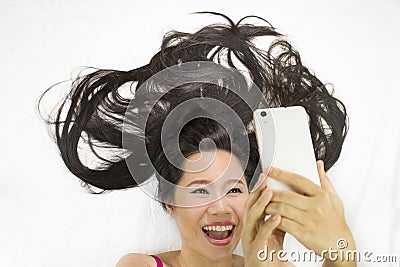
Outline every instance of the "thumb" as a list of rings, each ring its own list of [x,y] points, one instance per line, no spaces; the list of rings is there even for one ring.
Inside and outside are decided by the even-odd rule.
[[[342,201],[339,195],[335,189],[333,185],[327,176],[325,171],[324,168],[324,163],[321,159],[317,161],[317,165],[321,186],[324,190],[325,190],[331,195],[331,199],[343,214],[344,210],[344,209]]]

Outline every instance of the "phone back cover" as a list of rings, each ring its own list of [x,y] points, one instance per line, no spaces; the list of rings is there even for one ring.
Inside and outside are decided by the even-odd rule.
[[[256,127],[256,132],[261,159],[262,168],[272,166],[285,170],[299,174],[311,180],[318,185],[320,185],[316,162],[308,122],[308,117],[303,107],[298,106],[287,107],[261,110],[256,110],[254,115]],[[290,187],[273,179],[269,179],[268,186],[274,189],[288,190],[292,190]],[[261,115],[262,110],[266,112],[268,116],[262,117]]]

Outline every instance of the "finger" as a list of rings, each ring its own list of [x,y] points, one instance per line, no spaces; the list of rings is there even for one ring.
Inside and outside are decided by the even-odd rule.
[[[254,185],[255,190],[251,191],[245,205],[245,210],[247,210],[247,211],[253,206],[255,202],[259,197],[263,189],[265,189],[267,185],[267,176],[265,173],[261,173],[259,176],[259,178],[255,186]],[[256,186],[257,184],[261,184],[257,187]]]
[[[318,160],[317,163],[317,167],[321,185],[321,187],[329,192],[334,194],[337,195],[336,191],[328,178],[324,169],[324,163],[322,160]]]
[[[298,209],[286,204],[282,203],[269,203],[265,209],[265,212],[270,215],[279,214],[283,217],[287,218],[300,224],[303,225],[307,222],[307,214],[305,211],[301,210]]]
[[[339,195],[335,189],[332,183],[329,179],[324,170],[324,164],[322,160],[318,160],[317,163],[318,171],[320,178],[321,187],[326,191],[327,191],[330,196],[331,199],[335,206],[338,207],[343,213],[343,204],[341,199]]]
[[[280,223],[282,218],[279,214],[277,214],[267,219],[269,220],[265,221],[259,230],[254,240],[255,249],[256,248],[263,248],[265,244],[266,244],[268,239],[271,235],[273,231],[277,228]]]
[[[271,167],[270,171],[268,174],[268,176],[293,187],[293,188],[301,193],[305,193],[307,195],[314,195],[318,193],[321,189],[321,188],[310,180],[298,174],[283,170],[275,167]]]
[[[279,226],[276,228],[282,231],[290,234],[300,241],[300,242],[305,239],[301,236],[304,232],[304,227],[300,224],[288,218],[284,217],[282,217]]]
[[[262,187],[263,183],[264,183],[266,178],[267,178],[267,174],[268,172],[264,170],[260,173],[260,174],[257,181],[251,190],[250,193],[261,189],[259,188]]]
[[[273,191],[273,196],[271,200],[271,203],[275,202],[278,203],[284,203],[286,204],[294,207],[301,210],[308,210],[312,207],[309,200],[309,197],[307,196],[302,195],[292,191],[280,190],[278,191]]]
[[[249,233],[249,237],[253,240],[256,234],[257,230],[257,223],[264,220],[265,216],[264,210],[270,201],[272,197],[272,191],[267,188],[266,187],[260,195],[260,196],[251,208],[247,214],[245,218],[246,228],[248,229]]]

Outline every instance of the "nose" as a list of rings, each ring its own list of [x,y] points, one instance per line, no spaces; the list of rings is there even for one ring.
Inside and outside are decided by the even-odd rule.
[[[220,197],[209,204],[208,210],[207,210],[209,214],[215,215],[216,214],[230,214],[232,211],[231,206],[229,200],[229,199],[226,195],[221,197]]]

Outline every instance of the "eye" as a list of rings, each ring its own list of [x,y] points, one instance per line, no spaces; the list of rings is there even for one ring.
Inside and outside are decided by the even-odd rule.
[[[242,190],[239,188],[233,188],[227,193],[242,193]]]
[[[191,192],[192,193],[207,194],[208,194],[207,190],[200,188],[198,189],[197,189]]]

